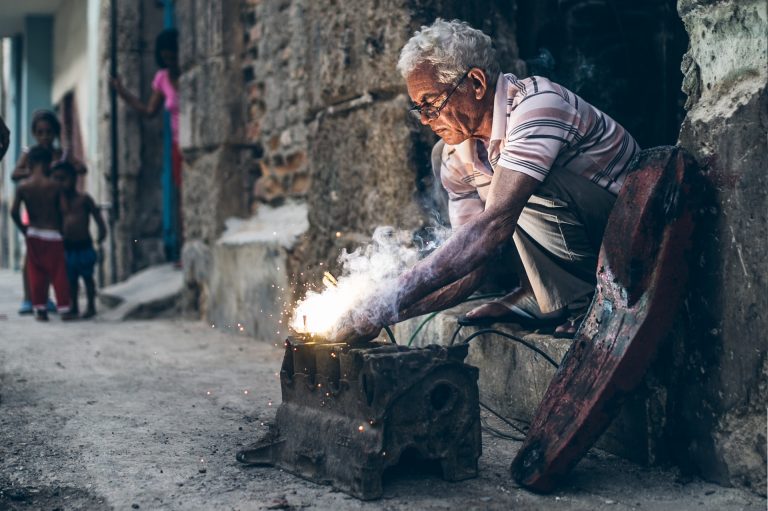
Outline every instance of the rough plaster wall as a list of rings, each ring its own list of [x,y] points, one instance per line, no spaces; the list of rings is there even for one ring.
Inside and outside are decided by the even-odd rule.
[[[766,440],[765,435],[768,368],[765,339],[768,328],[768,259],[764,256],[768,247],[768,148],[765,141],[768,128],[768,98],[765,87],[768,76],[768,14],[765,0],[725,1],[681,0],[677,6],[690,36],[690,49],[683,61],[688,113],[680,134],[680,143],[694,154],[702,165],[712,194],[711,221],[707,222],[698,247],[701,252],[697,278],[687,304],[690,319],[685,384],[678,387],[685,424],[683,454],[708,477],[724,484],[744,485],[764,494],[766,486]]]

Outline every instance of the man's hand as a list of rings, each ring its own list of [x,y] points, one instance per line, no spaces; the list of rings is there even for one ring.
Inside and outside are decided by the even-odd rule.
[[[354,323],[348,315],[347,319],[342,323],[344,326],[336,332],[333,342],[346,343],[353,346],[364,344],[376,338],[380,334],[382,327],[375,325],[367,321]]]
[[[10,142],[10,131],[6,125],[2,117],[0,117],[0,161],[7,152],[9,148]]]

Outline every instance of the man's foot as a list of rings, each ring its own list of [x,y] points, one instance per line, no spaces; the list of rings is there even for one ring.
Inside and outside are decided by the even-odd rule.
[[[44,309],[38,309],[34,311],[36,320],[41,322],[45,322],[49,321],[48,314],[48,312]]]
[[[79,318],[85,320],[93,318],[96,314],[96,310],[90,308],[86,310],[86,312]]]
[[[589,310],[593,294],[590,294],[574,301],[567,306],[568,314],[565,322],[556,327],[553,336],[559,338],[565,338],[569,339],[574,337]]]
[[[569,316],[567,320],[556,328],[553,334],[556,338],[570,339],[574,337],[586,314],[586,310],[582,313],[574,316]]]
[[[505,322],[513,322],[525,325],[538,326],[552,325],[561,320],[565,311],[561,310],[550,313],[542,313],[533,295],[522,288],[517,288],[509,294],[494,301],[486,303],[474,308],[459,320],[460,324],[471,325],[486,325]]]
[[[33,314],[34,310],[31,301],[27,300],[23,300],[21,304],[19,309],[18,312],[20,315],[26,315]]]

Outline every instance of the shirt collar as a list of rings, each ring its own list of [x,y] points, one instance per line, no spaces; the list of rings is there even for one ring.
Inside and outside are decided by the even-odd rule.
[[[496,84],[492,125],[490,140],[504,140],[506,137],[507,121],[507,111],[509,87],[508,75],[500,73]]]

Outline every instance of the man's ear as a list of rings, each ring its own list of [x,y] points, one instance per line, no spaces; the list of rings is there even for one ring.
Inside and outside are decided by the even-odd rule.
[[[469,81],[472,87],[476,99],[482,99],[485,95],[489,87],[486,72],[479,68],[471,68],[468,74]]]

